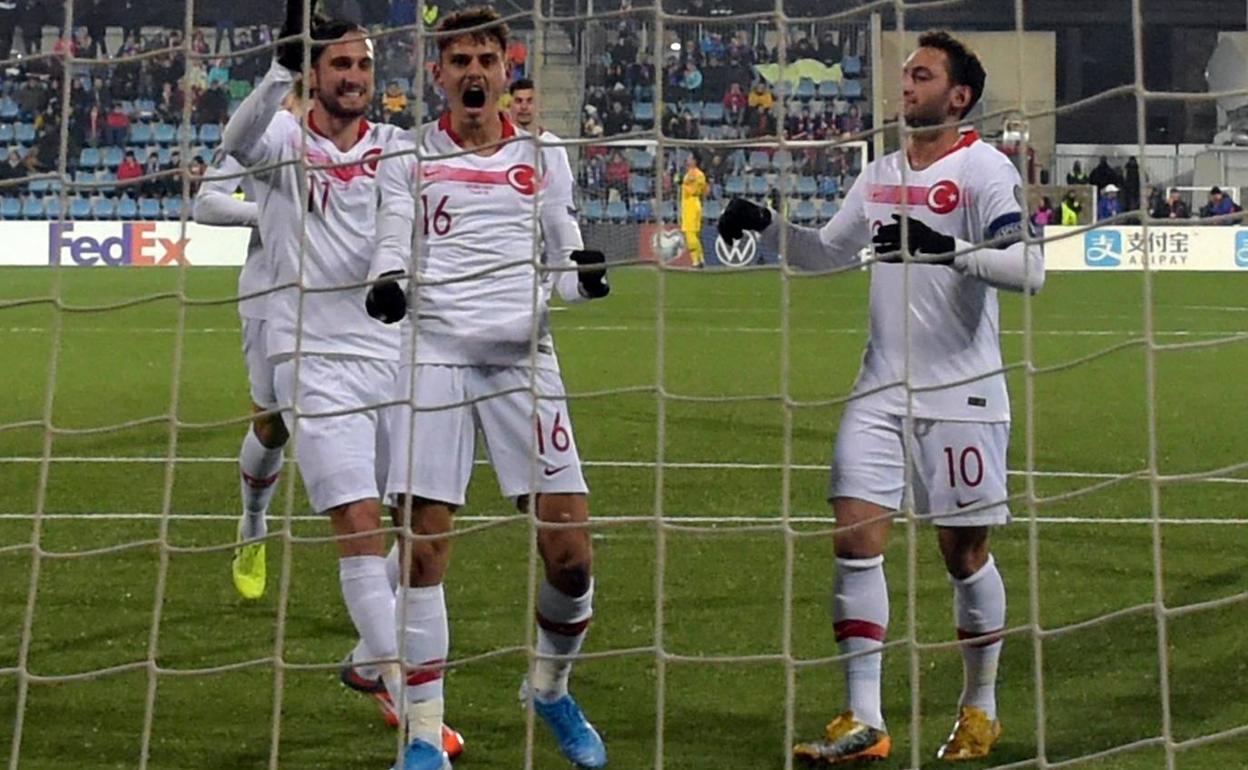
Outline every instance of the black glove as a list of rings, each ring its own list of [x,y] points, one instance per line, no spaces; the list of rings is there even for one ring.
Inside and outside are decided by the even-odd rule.
[[[911,217],[908,223],[908,249],[912,255],[924,255],[923,264],[933,264],[950,265],[954,262],[955,239],[932,229],[921,220]],[[892,214],[893,224],[881,225],[877,230],[872,240],[878,261],[888,263],[899,263],[903,261],[901,250],[901,215]]]
[[[728,245],[743,237],[745,230],[761,232],[771,224],[771,212],[765,208],[743,199],[734,198],[728,204],[719,218],[717,227],[719,234]]]
[[[605,297],[609,294],[610,288],[606,280],[605,256],[602,252],[595,250],[576,250],[571,253],[570,258],[578,267],[582,268],[578,273],[578,280],[581,293],[586,297],[592,299],[597,299]],[[591,269],[584,269],[587,265]]]
[[[392,324],[402,320],[407,315],[407,297],[397,278],[404,275],[403,271],[391,271],[381,275],[376,283],[371,286],[366,297],[365,308],[369,316],[385,324]]]
[[[279,64],[291,72],[298,73],[302,72],[303,62],[303,40],[295,40],[277,44],[276,57]],[[303,31],[303,18],[304,0],[286,0],[286,12],[284,21],[279,34],[279,38],[284,38],[301,35]],[[311,0],[311,4],[314,8],[316,0]]]

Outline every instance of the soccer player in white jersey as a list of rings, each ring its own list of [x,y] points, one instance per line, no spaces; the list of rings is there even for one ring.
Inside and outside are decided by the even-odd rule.
[[[376,665],[344,666],[343,683],[373,695],[383,704],[397,700],[402,683],[398,659],[395,577],[389,576],[381,525],[380,487],[388,459],[385,421],[377,405],[393,398],[399,342],[397,329],[377,322],[364,311],[364,299],[375,234],[377,156],[401,134],[397,127],[371,124],[364,118],[374,93],[373,48],[364,30],[349,22],[317,20],[311,27],[311,66],[305,83],[310,100],[307,132],[295,114],[277,111],[304,59],[299,43],[282,45],[268,73],[226,124],[222,147],[252,172],[260,234],[273,262],[273,286],[289,286],[270,294],[266,309],[268,357],[273,361],[276,403],[285,409],[295,405],[299,413],[296,454],[312,506],[327,515],[338,540],[340,583],[347,608],[360,637],[352,661],[381,661]],[[288,0],[283,37],[301,33],[303,0]],[[309,163],[327,168],[304,169],[297,163],[275,164],[298,159],[305,150]],[[443,743],[457,749],[458,737],[448,730]],[[282,412],[287,428],[294,431],[292,412]]]
[[[1006,464],[1010,411],[1000,352],[997,290],[1037,292],[1045,280],[1041,247],[1023,242],[1025,220],[1018,173],[1004,155],[958,125],[982,94],[986,74],[976,55],[945,31],[922,34],[903,68],[904,119],[913,129],[903,149],[868,164],[833,219],[820,229],[791,226],[767,210],[741,200],[731,201],[719,223],[720,234],[730,243],[752,229],[778,249],[780,228],[787,229],[786,261],[799,270],[819,271],[856,266],[860,249],[872,244],[877,257],[871,266],[869,340],[852,399],[844,412],[836,440],[829,493],[837,521],[834,620],[839,649],[846,655],[847,709],[829,724],[823,739],[795,746],[796,756],[827,763],[887,757],[891,744],[881,711],[881,650],[889,618],[889,602],[882,563],[892,517],[902,505],[906,462],[912,470],[915,512],[937,526],[938,542],[953,588],[957,636],[964,641],[965,681],[954,729],[937,754],[948,761],[986,757],[1001,731],[996,712],[995,682],[1007,601],[1002,579],[988,548],[989,527],[1008,523]]]
[[[387,153],[408,151],[383,162],[378,173],[380,208],[375,276],[385,278],[370,295],[369,309],[377,317],[393,322],[405,316],[407,305],[397,274],[412,273],[413,329],[404,331],[399,390],[412,406],[392,410],[394,445],[386,489],[397,504],[410,507],[412,530],[426,536],[447,535],[452,531],[452,515],[463,503],[473,464],[476,426],[480,427],[504,497],[536,497],[536,514],[543,523],[583,524],[588,521],[587,494],[550,332],[544,295],[536,289],[541,275],[533,261],[536,215],[560,296],[572,302],[608,294],[602,253],[584,250],[572,203],[572,177],[551,147],[543,151],[495,107],[506,83],[507,27],[492,8],[473,8],[447,15],[437,28],[439,55],[432,74],[448,100],[448,112]],[[605,766],[605,745],[567,689],[572,656],[578,655],[592,614],[591,544],[586,528],[541,528],[537,542],[546,567],[537,602],[538,660],[521,693],[552,730],[563,754],[580,768]],[[406,660],[412,663],[445,659],[448,645],[441,583],[449,560],[449,540],[432,538],[411,543],[417,589],[408,590]],[[413,728],[407,770],[435,765],[420,764],[441,720],[441,678],[422,691],[409,689],[409,696],[425,714],[424,728]],[[419,253],[412,254],[413,227],[421,226]]]
[[[230,155],[223,155],[206,175],[195,198],[194,218],[199,224],[250,227],[251,234],[246,261],[239,275],[238,288],[243,347],[254,417],[246,432],[239,454],[240,482],[243,510],[238,527],[238,538],[241,544],[235,551],[231,566],[234,585],[242,598],[254,600],[264,595],[266,582],[266,559],[264,538],[267,533],[266,515],[283,463],[283,448],[288,439],[288,432],[278,412],[272,364],[267,355],[266,294],[261,293],[274,286],[273,263],[266,255],[258,229],[259,207],[244,167]],[[284,107],[296,115],[300,108],[297,84],[287,96]]]

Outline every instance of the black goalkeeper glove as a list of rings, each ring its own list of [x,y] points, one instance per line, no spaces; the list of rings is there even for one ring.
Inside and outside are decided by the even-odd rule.
[[[277,44],[276,57],[279,64],[291,72],[298,73],[302,72],[303,64],[303,42],[301,38]],[[279,34],[280,38],[303,35],[303,20],[304,0],[286,0],[286,9],[285,18]],[[316,0],[310,0],[311,7],[315,7]],[[313,27],[317,20],[313,17]]]
[[[717,225],[718,232],[726,244],[730,245],[742,238],[746,230],[761,232],[771,224],[771,212],[767,209],[744,199],[734,198],[728,204],[719,218]]]
[[[955,239],[934,230],[920,220],[910,217],[908,225],[908,249],[912,255],[922,255],[927,258],[920,260],[926,264],[952,265],[954,260]],[[901,250],[901,215],[893,214],[893,224],[882,225],[878,228],[872,240],[878,261],[888,263],[899,263],[903,261]]]
[[[578,273],[578,281],[581,294],[590,299],[597,299],[605,297],[609,294],[610,287],[606,279],[605,256],[602,252],[595,250],[576,250],[571,253],[570,258],[580,269]]]
[[[392,324],[400,321],[407,315],[407,297],[397,277],[404,275],[403,271],[391,271],[381,275],[376,283],[371,286],[366,297],[365,308],[369,316],[385,324]]]

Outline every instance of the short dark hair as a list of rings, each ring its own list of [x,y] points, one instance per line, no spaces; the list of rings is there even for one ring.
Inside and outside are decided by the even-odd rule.
[[[523,90],[534,90],[534,84],[532,80],[528,78],[520,78],[512,83],[509,87],[509,93],[513,95],[518,91]]]
[[[319,17],[314,17],[309,30],[310,37],[313,42],[310,55],[310,64],[314,67],[323,53],[332,43],[353,32],[359,32],[367,34],[367,30],[356,23],[347,20]]]
[[[501,50],[506,51],[508,44],[509,28],[500,15],[491,6],[481,5],[453,12],[442,19],[435,28],[439,53],[445,51],[454,41],[467,36],[474,42],[481,43],[494,38],[499,44]]]
[[[918,46],[941,50],[945,53],[948,63],[948,72],[951,83],[956,86],[968,86],[971,91],[971,99],[959,118],[964,117],[978,102],[982,96],[986,79],[986,72],[977,54],[964,43],[945,30],[934,30],[922,34],[918,39]]]

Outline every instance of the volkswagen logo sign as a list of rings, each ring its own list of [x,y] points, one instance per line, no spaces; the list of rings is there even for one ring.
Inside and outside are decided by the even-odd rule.
[[[736,240],[730,247],[722,237],[717,235],[715,243],[716,254],[720,262],[728,267],[742,267],[750,264],[756,257],[758,237],[754,232],[746,231],[741,239]]]

